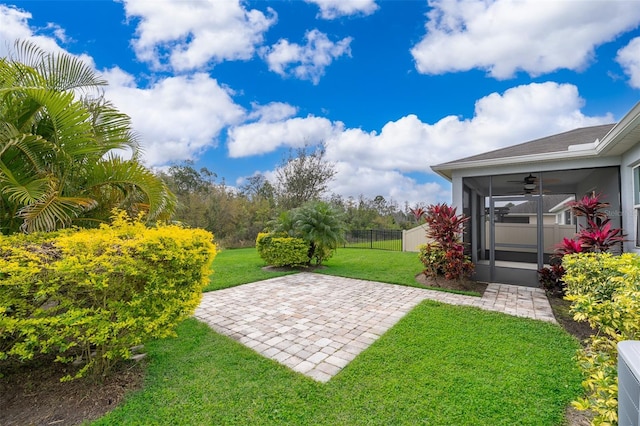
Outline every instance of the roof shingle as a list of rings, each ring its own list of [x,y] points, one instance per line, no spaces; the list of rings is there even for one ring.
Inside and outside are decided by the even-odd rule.
[[[474,161],[497,159],[523,156],[528,155],[567,151],[568,147],[572,145],[591,143],[601,139],[616,125],[610,124],[587,127],[576,129],[562,133],[526,142],[512,146],[456,160],[440,164],[433,167],[437,169],[444,168],[447,166]]]

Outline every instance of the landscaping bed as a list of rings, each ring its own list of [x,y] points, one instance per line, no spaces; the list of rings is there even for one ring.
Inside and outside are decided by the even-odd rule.
[[[241,424],[242,419],[258,424],[268,420],[273,424],[300,424],[304,421],[320,421],[320,414],[334,417],[335,424],[361,424],[374,418],[359,418],[370,410],[379,410],[377,421],[390,420],[396,413],[395,404],[404,404],[405,415],[412,416],[416,410],[430,416],[452,409],[456,404],[427,410],[424,406],[428,401],[439,405],[443,396],[429,393],[453,380],[446,375],[439,381],[430,375],[408,374],[402,383],[397,381],[398,374],[407,369],[407,362],[415,363],[415,372],[428,368],[443,374],[442,366],[466,365],[472,370],[495,369],[503,378],[498,387],[518,380],[533,363],[543,362],[536,368],[540,375],[549,367],[544,359],[553,357],[570,366],[572,349],[565,349],[562,356],[557,351],[562,336],[544,323],[458,307],[443,307],[439,309],[420,309],[405,320],[400,328],[376,344],[378,348],[348,367],[342,375],[325,385],[312,382],[191,320],[180,326],[178,338],[152,342],[148,346],[151,363],[127,363],[104,381],[80,380],[61,384],[58,379],[69,372],[53,369],[45,363],[4,369],[0,381],[0,424],[12,425],[33,424],[74,425],[100,418],[117,406],[123,406],[97,423],[144,420],[150,423],[172,422],[172,416],[186,415],[183,421],[216,423],[224,420],[231,424]],[[341,250],[319,273],[339,272],[343,275],[371,274],[364,278],[384,281],[381,277],[404,281],[418,287],[434,283],[417,283],[415,275],[404,278],[389,265],[417,264],[415,254],[354,250]],[[255,258],[255,250],[231,250],[222,252],[214,264],[217,280],[211,284],[223,288],[232,285],[232,277],[244,281],[268,278],[286,273],[264,271]],[[502,366],[501,359],[518,357],[500,352],[513,350],[514,342],[503,344],[502,329],[521,331],[520,341],[529,345],[525,352],[547,347],[548,353],[534,355],[515,371],[507,372],[512,366]],[[459,283],[437,280],[438,288],[482,294],[484,283],[466,282],[463,288],[454,288]],[[464,331],[462,339],[470,343],[477,336],[476,348],[463,348],[458,354],[450,335]],[[492,363],[477,365],[479,357],[471,354],[495,349],[495,344],[503,348],[491,356]],[[500,399],[516,392],[506,388],[497,395],[495,409],[517,402]],[[354,406],[342,406],[351,400],[346,396],[364,393],[373,400],[353,401]],[[581,413],[567,413],[567,425],[581,425]],[[485,383],[490,377],[478,381],[482,394],[498,391]],[[447,347],[437,350],[427,343],[436,340]],[[448,414],[463,423],[469,419],[456,412]],[[219,418],[200,417],[207,406],[207,416],[227,416]],[[432,365],[423,364],[442,356],[441,360]],[[534,398],[549,397],[553,392],[549,391]],[[328,403],[333,410],[320,413]],[[145,385],[141,393],[130,392],[142,388],[143,378]],[[463,397],[473,400],[476,396],[472,393]],[[565,324],[556,313],[559,322],[571,333]],[[483,414],[489,419],[494,414],[490,411]],[[366,263],[361,257],[368,257],[371,263]],[[505,414],[495,414],[495,421]],[[549,337],[535,343],[549,333]]]
[[[68,366],[42,359],[31,363],[9,365],[1,371],[4,376],[0,378],[0,424],[5,426],[42,425],[71,426],[99,418],[122,402],[127,393],[142,388],[145,367],[144,362],[134,362],[121,364],[115,371],[103,380],[86,378],[69,382],[60,382],[59,378],[73,372]]]

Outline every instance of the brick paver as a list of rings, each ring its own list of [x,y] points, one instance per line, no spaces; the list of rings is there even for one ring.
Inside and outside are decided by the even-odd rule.
[[[390,284],[310,273],[300,273],[206,293],[194,315],[218,332],[234,339],[261,354],[321,382],[326,382],[337,373],[421,301],[428,299],[450,304],[464,305],[547,321],[556,322],[544,292],[540,289],[500,284],[490,284],[482,298]]]

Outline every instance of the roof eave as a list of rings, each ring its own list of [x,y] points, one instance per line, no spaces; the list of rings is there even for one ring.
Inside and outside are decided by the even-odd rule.
[[[502,166],[507,165],[522,164],[534,162],[541,162],[558,161],[568,159],[574,160],[578,158],[588,158],[597,156],[599,152],[595,149],[587,149],[589,150],[571,151],[561,151],[520,156],[498,158],[460,162],[453,164],[445,164],[430,166],[436,173],[450,181],[454,170],[467,169],[471,169]]]
[[[599,154],[605,154],[614,149],[617,144],[629,133],[640,125],[640,101],[603,137],[603,139],[596,145],[596,152]]]

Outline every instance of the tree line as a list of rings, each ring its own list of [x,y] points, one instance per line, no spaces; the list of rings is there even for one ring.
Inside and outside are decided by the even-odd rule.
[[[216,174],[206,168],[197,169],[190,160],[173,166],[158,174],[177,197],[178,202],[174,219],[190,226],[203,228],[213,232],[217,240],[226,247],[238,247],[253,246],[258,233],[265,229],[270,221],[286,212],[299,207],[310,201],[324,201],[340,214],[347,230],[364,229],[407,229],[416,225],[417,221],[414,212],[419,208],[411,208],[406,201],[401,207],[395,200],[387,200],[381,195],[371,198],[361,195],[357,197],[346,197],[328,192],[328,185],[335,175],[334,165],[325,159],[323,147],[306,147],[289,151],[277,169],[275,182],[270,182],[263,174],[255,174],[239,187],[228,186],[223,179],[218,182]]]

